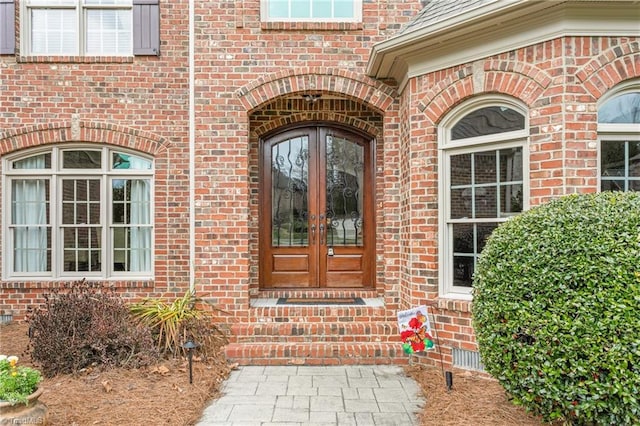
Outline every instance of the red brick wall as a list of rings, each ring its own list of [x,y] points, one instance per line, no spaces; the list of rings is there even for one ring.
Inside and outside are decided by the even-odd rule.
[[[593,192],[597,190],[597,100],[618,84],[640,76],[640,47],[637,39],[619,37],[563,37],[543,43],[415,78],[402,95],[403,115],[407,97],[414,97],[420,111],[413,114],[409,133],[411,157],[417,160],[410,169],[411,193],[408,197],[415,208],[409,211],[409,219],[403,217],[403,222],[411,223],[407,238],[420,242],[420,251],[414,249],[412,261],[405,264],[413,271],[411,279],[414,301],[431,300],[436,318],[436,326],[444,348],[448,346],[471,350],[477,349],[470,326],[470,302],[442,299],[434,300],[438,292],[437,263],[438,238],[423,238],[438,234],[437,209],[435,205],[438,189],[433,177],[437,175],[437,152],[436,133],[438,123],[456,106],[465,101],[484,94],[501,94],[520,100],[529,108],[529,151],[530,184],[529,205],[533,206],[562,195],[577,192]],[[481,87],[474,86],[474,78],[481,81]],[[444,361],[451,360],[447,350]],[[421,197],[429,201],[419,204]],[[411,111],[411,103],[405,107]]]
[[[363,23],[343,25],[260,23],[260,1],[226,1],[195,2],[196,163],[195,178],[196,232],[195,265],[197,290],[231,313],[242,317],[248,305],[250,288],[257,288],[257,221],[256,210],[257,144],[259,133],[284,122],[260,120],[259,110],[280,114],[290,106],[284,101],[310,89],[340,99],[333,102],[322,102],[313,108],[319,118],[366,128],[376,138],[378,175],[376,181],[376,204],[397,203],[398,182],[384,171],[398,166],[396,102],[393,88],[363,76],[372,44],[396,32],[420,8],[419,2],[399,1],[363,2]],[[188,1],[161,2],[161,56],[126,58],[21,58],[19,48],[16,56],[0,55],[0,156],[44,144],[71,142],[111,143],[155,156],[155,274],[153,282],[109,282],[135,298],[150,294],[180,295],[189,286]],[[399,215],[387,215],[378,210],[378,230],[386,235],[376,243],[378,288],[382,292],[396,285],[400,242],[397,237]],[[43,289],[58,283],[2,282],[0,309],[20,314],[27,305],[36,304]],[[287,114],[293,120],[307,120],[305,105],[294,105]]]
[[[0,156],[28,148],[51,144],[79,141],[98,144],[110,144],[140,151],[154,157],[156,172],[154,178],[155,200],[155,275],[152,282],[127,281],[106,283],[118,287],[125,295],[137,298],[150,294],[182,295],[188,275],[188,150],[187,102],[188,98],[187,59],[188,35],[186,30],[187,1],[162,2],[161,13],[161,56],[126,58],[100,58],[66,57],[24,58],[20,56],[19,43],[16,56],[0,55]],[[1,284],[0,310],[13,311],[19,318],[27,306],[38,303],[42,291],[60,283],[3,282]]]
[[[372,45],[395,33],[420,8],[420,2],[399,0],[364,2],[362,24],[272,24],[259,22],[259,0],[196,2],[195,131],[195,213],[196,217],[195,278],[197,291],[237,318],[246,316],[250,294],[258,289],[257,214],[258,145],[260,136],[282,125],[309,120],[325,120],[357,127],[376,137],[376,192],[377,220],[376,265],[377,291],[385,296],[388,317],[397,309],[432,302],[442,346],[475,349],[468,302],[438,300],[438,156],[437,125],[458,103],[486,93],[506,94],[529,106],[530,136],[530,205],[535,205],[566,193],[596,191],[596,101],[617,84],[640,76],[638,40],[618,37],[561,38],[411,79],[400,95],[393,85],[363,76]],[[188,0],[161,1],[161,55],[121,59],[51,58],[32,60],[6,55],[0,56],[0,156],[34,146],[75,141],[114,144],[147,153],[155,158],[155,275],[152,282],[113,282],[127,297],[138,298],[148,294],[181,295],[189,285]],[[57,283],[1,281],[0,310],[21,314],[27,306],[39,303],[42,291]],[[322,93],[322,100],[311,106],[300,100],[301,93]]]

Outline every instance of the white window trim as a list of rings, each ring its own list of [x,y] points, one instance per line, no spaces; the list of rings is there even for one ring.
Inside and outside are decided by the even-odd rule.
[[[53,4],[47,0],[27,0],[21,2],[20,19],[20,46],[23,56],[83,56],[94,57],[103,55],[90,55],[85,53],[86,47],[86,25],[85,12],[89,9],[101,9],[130,10],[131,30],[132,30],[130,52],[123,54],[110,54],[107,56],[117,56],[128,57],[133,56],[133,4],[132,0],[127,3],[122,3],[99,5],[89,5],[85,4],[85,0],[68,0],[64,3],[60,4]],[[76,37],[75,44],[75,53],[71,55],[63,54],[63,55],[51,53],[37,54],[31,52],[31,9],[38,9],[38,8],[75,10]]]
[[[453,285],[453,269],[452,260],[453,254],[452,237],[449,225],[450,210],[449,199],[450,168],[448,164],[449,156],[462,154],[518,147],[522,147],[523,175],[523,211],[527,210],[529,206],[530,179],[529,174],[529,120],[527,109],[523,104],[514,102],[511,98],[492,96],[463,104],[452,111],[438,128],[438,169],[440,174],[438,185],[438,203],[439,207],[438,220],[438,250],[439,266],[438,271],[439,297],[444,299],[473,300],[472,288]],[[450,137],[450,130],[456,122],[471,112],[489,106],[504,106],[520,112],[525,118],[524,130],[514,131],[452,141]],[[475,222],[506,222],[510,218],[489,218],[475,220]]]
[[[362,12],[363,0],[353,0],[354,14],[353,18],[281,18],[283,17],[271,18],[268,14],[270,0],[260,0],[260,16],[261,22],[306,22],[315,23],[319,22],[326,23],[358,23],[362,22]]]
[[[62,280],[88,278],[107,280],[153,279],[155,268],[155,180],[155,164],[152,158],[138,152],[114,146],[83,144],[67,144],[50,148],[29,150],[6,156],[2,160],[2,186],[5,190],[2,195],[2,247],[4,255],[2,259],[2,275],[4,280],[23,281],[36,279],[49,280]],[[61,234],[60,217],[62,213],[61,195],[59,183],[64,177],[81,178],[99,178],[103,184],[101,190],[101,223],[102,229],[101,240],[103,244],[101,261],[104,269],[98,272],[83,271],[79,272],[64,271],[61,258],[64,242]],[[50,178],[50,216],[52,240],[52,259],[51,272],[24,272],[16,273],[13,269],[13,260],[14,252],[9,230],[11,219],[11,179],[22,176],[29,177],[41,176]],[[112,191],[110,183],[114,178],[143,179],[149,180],[151,186],[150,203],[151,253],[151,261],[150,270],[140,272],[114,271],[112,262],[113,238],[109,234],[112,227]],[[102,169],[93,169],[89,174],[87,169],[70,169],[62,170],[60,152],[73,149],[94,150],[101,151],[104,159]],[[111,170],[111,159],[109,154],[113,152],[121,152],[151,161],[152,167],[149,171],[124,169],[115,171]],[[12,161],[44,153],[51,153],[52,169],[9,169]]]
[[[602,168],[601,159],[602,153],[601,147],[603,142],[612,141],[640,141],[640,125],[636,125],[638,134],[628,133],[625,131],[616,132],[611,130],[603,131],[598,131],[597,145],[598,143],[597,152],[597,192],[602,192],[601,188],[602,182]],[[619,127],[625,127],[628,125],[623,125]],[[599,124],[598,129],[601,128]]]
[[[597,123],[597,192],[601,192],[601,175],[602,171],[601,160],[601,147],[603,142],[614,140],[617,141],[623,140],[630,141],[640,141],[640,124],[632,123]],[[636,80],[632,80],[621,84],[598,100],[597,107],[598,110],[609,101],[615,97],[629,93],[640,93],[640,81]]]

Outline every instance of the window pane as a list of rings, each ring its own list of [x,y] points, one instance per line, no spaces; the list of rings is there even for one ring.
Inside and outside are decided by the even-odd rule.
[[[322,18],[331,18],[332,16],[331,4],[331,0],[313,0],[313,17]]]
[[[269,18],[285,18],[289,17],[289,0],[269,0]]]
[[[603,141],[601,145],[601,176],[625,176],[625,141]]]
[[[468,287],[472,287],[472,278],[474,271],[474,263],[475,261],[473,256],[454,256],[453,261],[453,285],[456,286]]]
[[[474,253],[474,224],[459,224],[457,223],[452,225],[453,229],[453,247],[454,253]]]
[[[354,18],[354,9],[353,0],[334,0],[334,12],[333,17],[338,18]]]
[[[476,254],[480,254],[484,248],[487,240],[493,231],[497,228],[498,224],[496,223],[481,223],[477,225],[477,241]]]
[[[640,92],[637,93],[628,93],[615,97],[604,104],[598,111],[598,123],[640,123]]]
[[[122,153],[114,152],[112,155],[112,169],[121,169],[144,170],[151,170],[152,166],[152,162],[146,159],[132,155]]]
[[[51,153],[45,153],[14,161],[12,165],[12,169],[47,169],[51,168]]]
[[[472,188],[466,188],[464,189],[452,189],[450,192],[450,203],[451,217],[452,219],[467,218],[472,218]]]
[[[601,191],[625,191],[625,181],[623,180],[608,180],[602,179],[601,182]]]
[[[151,205],[150,194],[150,180],[132,180],[127,184],[130,188],[130,204],[131,202],[129,217],[130,215],[130,224],[151,224],[150,209]]]
[[[455,155],[451,156],[451,183],[453,186],[460,185],[467,185],[471,184],[471,154],[463,154],[461,155]]]
[[[490,187],[483,187],[475,188],[475,205],[474,218],[493,218],[497,217],[497,189],[494,185]]]
[[[84,150],[75,150],[73,151],[63,151],[63,168],[68,169],[99,169],[102,167],[101,160],[102,151]]]
[[[50,220],[50,183],[48,179],[16,179],[11,181],[11,229],[13,233],[13,267],[15,272],[46,272],[51,271],[51,230],[49,226]]]
[[[307,136],[284,141],[271,147],[272,161],[271,186],[272,204],[272,245],[277,247],[288,246],[308,246],[309,237],[307,228],[308,222],[308,173],[309,169],[308,144]]]
[[[522,212],[523,204],[523,189],[522,184],[516,184],[512,185],[503,185],[499,188],[501,192],[500,197],[500,217],[510,216],[512,214]]]
[[[132,0],[84,0],[84,4],[89,5],[130,5],[132,4]]]
[[[99,227],[70,227],[63,229],[64,253],[64,263],[63,267],[64,271],[79,272],[100,271],[101,267],[100,254],[101,240],[100,236],[101,232]]]
[[[290,14],[291,18],[311,18],[311,0],[296,0],[291,2],[291,10]]]
[[[14,225],[40,225],[49,223],[50,193],[50,183],[48,179],[16,179],[11,181],[12,204],[11,209],[12,213],[10,222]]]
[[[96,179],[79,179],[75,180],[69,179],[64,179],[62,183],[63,196],[62,209],[63,213],[62,224],[100,224],[100,214],[101,210],[100,201],[100,180]]]
[[[131,10],[97,10],[91,9],[86,11],[87,20],[86,25],[86,54],[91,55],[130,55],[132,43],[131,14]]]
[[[633,191],[640,191],[640,180],[631,180],[627,183],[629,184],[628,190]]]
[[[123,271],[138,272],[151,270],[151,243],[152,239],[151,216],[151,182],[147,179],[113,179],[112,183],[113,205],[112,210],[113,214],[112,225],[143,225],[141,226],[127,226],[113,227],[113,271]]]
[[[628,155],[629,159],[628,164],[629,177],[640,177],[640,141],[628,141]]]
[[[488,135],[524,129],[525,121],[523,115],[516,111],[507,107],[499,106],[492,106],[479,109],[470,113],[464,117],[453,126],[451,136],[452,140]]]
[[[499,150],[500,168],[500,182],[521,181],[523,180],[523,171],[522,148],[518,147],[518,148],[503,149]]]
[[[43,54],[62,55],[73,55],[77,54],[76,46],[77,34],[76,36],[75,10],[71,9],[31,9],[31,53],[37,55]]]
[[[354,4],[355,0],[266,0],[268,15],[269,19],[274,20],[280,19],[287,20],[293,20],[297,19],[306,20],[316,18],[321,21],[338,18],[351,19],[355,17]]]
[[[497,179],[497,168],[496,151],[488,151],[474,154],[475,178],[475,184],[488,183],[496,183]]]

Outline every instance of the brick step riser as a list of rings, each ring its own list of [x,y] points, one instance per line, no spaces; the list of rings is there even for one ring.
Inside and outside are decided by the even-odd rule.
[[[399,337],[391,336],[372,336],[363,335],[355,336],[333,335],[322,335],[282,336],[272,335],[270,336],[236,336],[229,339],[231,342],[240,343],[300,343],[315,343],[313,342],[324,343],[330,342],[337,343],[364,343],[374,341],[384,343],[390,343],[395,342],[401,345]]]
[[[236,324],[231,327],[231,335],[239,337],[262,337],[266,338],[271,337],[281,337],[285,338],[304,337],[310,337],[308,338],[327,336],[333,336],[345,338],[357,336],[364,336],[370,339],[375,338],[380,338],[399,337],[396,324],[382,323],[377,324],[369,322],[347,322],[345,323],[278,323]]]
[[[326,289],[324,290],[273,290],[261,291],[258,298],[281,298],[285,297],[294,298],[323,298],[327,299],[334,298],[350,298],[354,297],[369,298],[373,298],[383,296],[383,292],[380,293],[375,290],[330,290]]]
[[[408,357],[403,352],[400,344],[367,342],[369,343],[303,343],[241,344],[233,343],[226,346],[225,351],[226,358],[233,362],[237,362],[241,365],[331,365],[378,364],[408,364]]]
[[[397,319],[383,307],[359,306],[312,306],[286,306],[250,308],[248,315],[249,322],[281,322],[300,321],[301,318],[310,323],[310,319],[316,319],[320,322],[339,322],[362,321],[376,322],[383,321],[394,321]]]

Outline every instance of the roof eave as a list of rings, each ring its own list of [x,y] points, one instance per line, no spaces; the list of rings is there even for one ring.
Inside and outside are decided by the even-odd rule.
[[[533,2],[526,0],[507,0],[509,1],[492,3],[469,11],[431,26],[419,28],[415,30],[378,43],[373,46],[366,70],[367,75],[379,79],[393,78],[397,81],[403,80],[402,70],[407,67],[397,66],[396,62],[403,61],[405,57],[410,55],[430,45],[437,44],[454,36],[459,36],[464,34],[466,28],[481,20],[486,23],[492,19],[496,19],[507,14],[525,15],[532,9],[542,9],[551,5],[555,6],[567,0],[558,0],[550,2]]]

